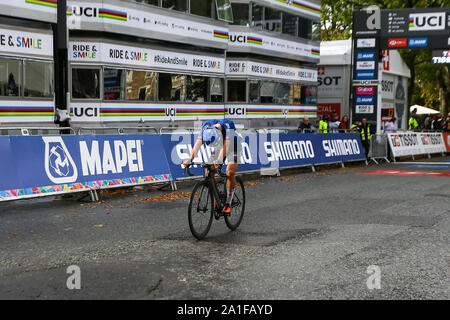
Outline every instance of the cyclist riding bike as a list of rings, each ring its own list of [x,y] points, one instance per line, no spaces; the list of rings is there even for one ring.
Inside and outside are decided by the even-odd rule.
[[[207,120],[202,124],[201,131],[190,155],[190,161],[186,160],[183,164],[185,168],[192,162],[203,144],[213,149],[212,155],[212,159],[216,169],[219,169],[226,159],[228,160],[226,171],[227,178],[227,197],[226,204],[221,212],[225,215],[231,215],[231,206],[236,186],[236,172],[239,166],[240,150],[240,140],[239,136],[236,132],[236,128],[233,121],[226,119],[215,119],[213,120]]]

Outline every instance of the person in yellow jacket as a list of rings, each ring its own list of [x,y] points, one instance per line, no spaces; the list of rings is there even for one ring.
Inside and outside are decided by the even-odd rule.
[[[328,133],[328,114],[325,113],[322,118],[319,122],[319,133]]]
[[[414,130],[412,131],[419,129],[419,124],[417,120],[417,108],[413,109],[413,110],[409,119],[409,130]]]
[[[367,159],[370,150],[371,130],[370,124],[368,122],[366,118],[363,118],[362,121],[361,128],[360,126],[361,134],[361,139],[364,149],[366,157]]]

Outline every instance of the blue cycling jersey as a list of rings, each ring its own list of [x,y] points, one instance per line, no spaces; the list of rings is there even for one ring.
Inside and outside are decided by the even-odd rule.
[[[226,119],[213,119],[211,120],[207,120],[202,124],[202,128],[199,137],[201,140],[204,129],[215,126],[216,124],[220,124],[221,128],[221,130],[224,141],[235,135],[235,132],[236,128],[234,122],[230,120]]]

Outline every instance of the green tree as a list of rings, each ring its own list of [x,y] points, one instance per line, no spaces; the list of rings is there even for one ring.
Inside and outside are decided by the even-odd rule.
[[[440,91],[445,108],[450,104],[450,81],[449,77],[450,71],[448,66],[433,65],[431,62],[431,52],[428,50],[400,50],[400,54],[411,71],[411,78],[408,85],[408,104],[414,104],[415,103],[425,105],[432,108],[439,109],[439,103]],[[351,38],[352,30],[352,19],[354,10],[358,10],[369,5],[376,5],[383,9],[390,9],[440,7],[450,6],[450,0],[371,0],[367,1],[361,0],[322,0],[322,15],[321,19],[322,27],[322,41],[342,40]]]

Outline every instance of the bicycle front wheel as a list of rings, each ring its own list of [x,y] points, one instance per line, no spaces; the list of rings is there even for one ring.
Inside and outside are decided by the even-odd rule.
[[[225,222],[227,226],[230,230],[236,230],[239,226],[243,218],[245,209],[245,200],[246,202],[245,194],[245,190],[243,182],[240,177],[236,177],[236,185],[235,192],[233,198],[231,208],[232,206],[232,211],[230,216],[225,216]]]
[[[192,235],[199,240],[203,239],[208,233],[212,223],[213,215],[213,199],[212,195],[209,190],[208,185],[204,180],[195,185],[190,198],[188,210],[188,217],[189,225]]]

